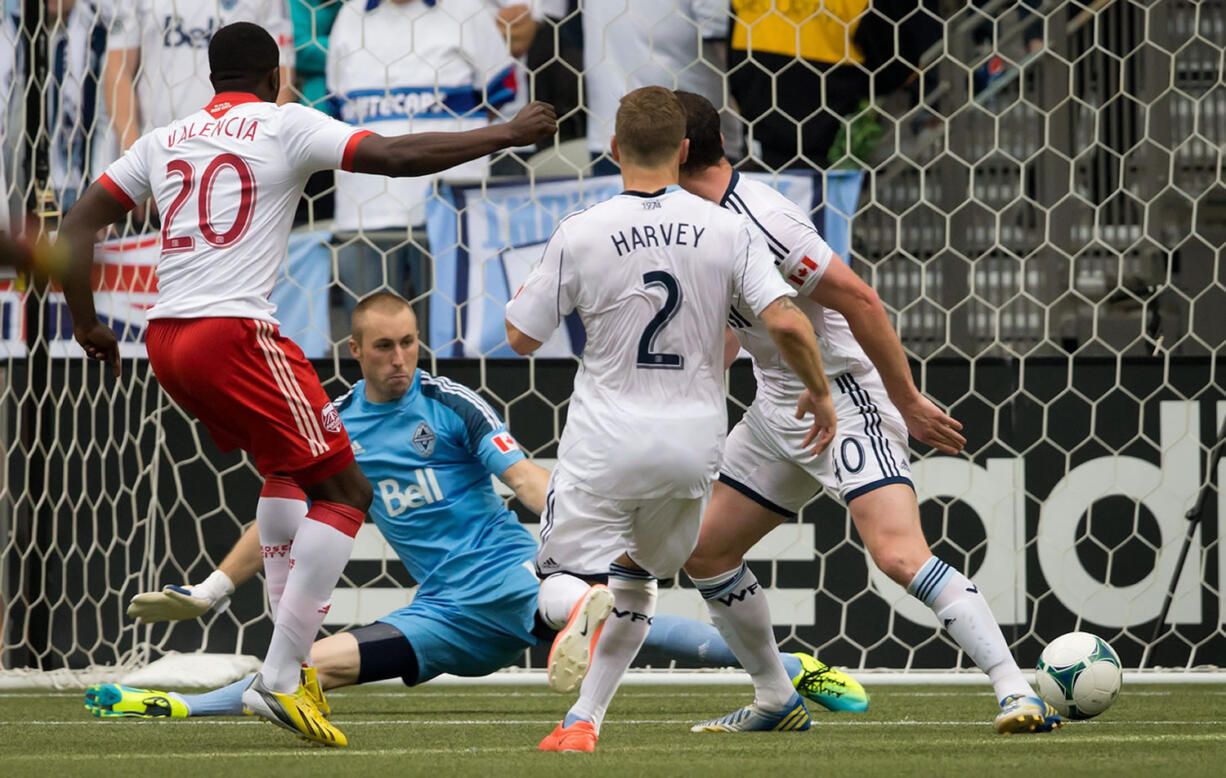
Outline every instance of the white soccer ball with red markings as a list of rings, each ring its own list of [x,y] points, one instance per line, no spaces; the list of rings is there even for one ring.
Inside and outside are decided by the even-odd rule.
[[[1072,632],[1058,637],[1046,646],[1039,659],[1036,675],[1036,684],[1039,695],[1064,717],[1071,719],[1087,719],[1098,715],[1108,709],[1118,696],[1122,681],[1121,661],[1110,645],[1095,635],[1085,632]]]

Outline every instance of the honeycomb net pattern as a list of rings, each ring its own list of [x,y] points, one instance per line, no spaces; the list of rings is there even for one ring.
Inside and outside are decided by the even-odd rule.
[[[990,0],[912,4],[734,0],[724,12],[728,22],[772,14],[803,31],[818,20],[853,35],[870,20],[900,47],[875,64],[777,60],[755,52],[725,60],[724,48],[697,45],[703,25],[691,16],[694,59],[677,64],[677,50],[658,51],[652,31],[664,15],[692,14],[687,0],[599,0],[621,7],[619,30],[634,30],[653,79],[662,71],[711,72],[726,134],[744,169],[781,173],[838,167],[859,178],[852,206],[838,205],[833,176],[817,177],[814,217],[849,221],[851,266],[880,292],[923,388],[966,425],[968,455],[953,459],[919,447],[913,458],[923,526],[936,554],[976,579],[1024,667],[1052,637],[1074,629],[1093,630],[1113,644],[1127,667],[1216,668],[1226,654],[1226,546],[1220,539],[1226,500],[1208,483],[1210,455],[1226,412],[1223,345],[1226,340],[1226,190],[1221,159],[1226,137],[1226,2],[1073,2]],[[143,359],[126,360],[119,381],[62,352],[69,322],[54,292],[0,278],[6,344],[0,433],[6,454],[0,493],[0,668],[45,671],[136,667],[168,650],[261,653],[271,632],[257,583],[240,590],[227,612],[171,626],[137,627],[122,614],[132,594],[206,577],[252,517],[259,481],[247,457],[217,452],[201,428],[164,396]],[[768,591],[781,646],[854,668],[943,669],[971,667],[928,612],[874,568],[842,504],[820,495],[751,553],[750,564]],[[434,305],[455,305],[455,329],[501,299],[489,289],[462,296],[439,285],[443,252],[476,249],[462,229],[451,246],[432,245],[422,226],[344,228],[329,220],[334,183],[308,188],[295,234],[327,233],[325,277],[311,281],[287,271],[279,285],[327,309],[310,334],[326,344],[315,364],[327,390],[336,396],[360,376],[347,355],[346,305],[380,285],[407,294],[435,330]],[[81,162],[111,140],[104,111],[67,110],[88,85],[49,78],[71,22],[50,4],[0,30],[18,53],[8,67],[3,173],[13,215],[27,203],[52,226],[55,211],[100,172]],[[564,16],[541,18],[526,72],[537,94],[555,101],[564,131],[544,151],[512,151],[494,172],[527,187],[520,211],[553,211],[547,180],[588,178],[584,131],[591,123],[583,2],[570,2]],[[577,358],[509,362],[504,347],[434,333],[421,366],[472,385],[504,415],[525,450],[545,460],[555,456]],[[772,115],[745,111],[728,84],[750,69],[774,74],[774,95],[804,83],[824,100],[803,122],[829,117],[837,135],[822,151],[850,138],[850,157],[796,150],[783,171],[762,145]],[[335,599],[331,630],[369,620],[406,602],[414,582],[378,537],[364,530]],[[461,174],[431,191],[457,221],[505,179]],[[702,617],[702,603],[684,577],[662,583],[662,610]],[[734,421],[753,399],[753,379],[743,361],[730,372],[729,407]],[[299,63],[321,50],[331,2],[309,3],[317,37],[295,40]],[[112,22],[108,4],[76,1],[76,14],[105,29]],[[902,46],[916,23],[937,35],[919,50]],[[1166,620],[1157,620],[1178,563],[1183,567]],[[466,199],[441,199],[456,180],[476,184]],[[501,260],[521,243],[507,234],[492,255]],[[1203,522],[1184,520],[1203,490]],[[643,655],[640,664],[675,666],[669,657]],[[1196,529],[1186,561],[1179,554],[1188,528]],[[147,225],[130,222],[120,232],[130,238]],[[537,518],[511,500],[526,524]],[[902,65],[901,83],[884,77]]]

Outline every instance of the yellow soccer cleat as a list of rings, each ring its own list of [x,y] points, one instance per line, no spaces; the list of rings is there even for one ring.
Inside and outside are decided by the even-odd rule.
[[[189,718],[188,707],[175,695],[160,691],[142,689],[115,684],[100,684],[91,686],[85,691],[85,707],[94,716],[100,718],[132,717],[137,718]]]
[[[267,688],[263,683],[261,675],[257,674],[242,697],[244,707],[252,713],[294,733],[306,740],[327,746],[339,747],[348,746],[347,737],[326,719],[301,685],[293,694],[278,693]]]
[[[301,672],[300,685],[307,696],[325,718],[330,718],[332,711],[319,682],[316,667],[304,665]]]
[[[869,698],[863,686],[850,675],[836,668],[829,667],[811,655],[802,653],[794,653],[801,663],[801,672],[791,679],[794,687],[801,696],[820,705],[830,711],[863,712],[868,709]]]

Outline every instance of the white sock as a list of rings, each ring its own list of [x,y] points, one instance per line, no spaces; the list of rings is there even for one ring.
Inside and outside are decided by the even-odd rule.
[[[273,475],[266,478],[256,509],[256,519],[260,540],[270,612],[275,622],[279,604],[290,568],[291,552],[293,539],[307,512],[306,496],[294,481],[286,477]]]
[[[349,558],[357,529],[364,514],[351,507],[315,500],[294,539],[290,570],[279,606],[272,639],[261,670],[262,682],[273,691],[291,694],[298,686],[301,666],[308,661],[310,648],[328,611],[332,592]]]
[[[769,607],[764,593],[754,574],[743,562],[739,567],[709,578],[691,578],[706,602],[712,621],[753,682],[755,691],[755,705],[772,712],[781,711],[796,692],[782,663],[773,631]]]
[[[592,587],[589,583],[575,576],[564,573],[550,575],[541,583],[538,595],[538,612],[543,622],[558,631],[566,625],[571,611],[579,600]]]
[[[627,578],[620,574],[610,574],[608,585],[614,596],[614,609],[604,626],[595,648],[587,674],[582,684],[578,701],[573,705],[564,720],[564,726],[568,726],[578,719],[590,721],[598,734],[608,707],[626,671],[645,640],[656,605],[657,585],[656,580],[643,573],[643,577]]]
[[[998,700],[1014,694],[1034,695],[1034,691],[1024,678],[984,597],[970,580],[934,556],[923,565],[908,587],[908,592],[920,599],[933,610],[943,627],[981,670],[988,674]]]

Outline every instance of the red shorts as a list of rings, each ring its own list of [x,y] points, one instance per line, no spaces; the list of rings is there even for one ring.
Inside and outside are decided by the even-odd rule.
[[[159,383],[178,405],[195,415],[205,426],[222,452],[239,448],[251,455],[260,474],[286,473],[302,486],[311,486],[340,471],[354,461],[348,437],[337,412],[323,390],[314,369],[296,344],[281,335],[275,325],[255,319],[217,318],[150,320],[145,333],[148,358]]]

